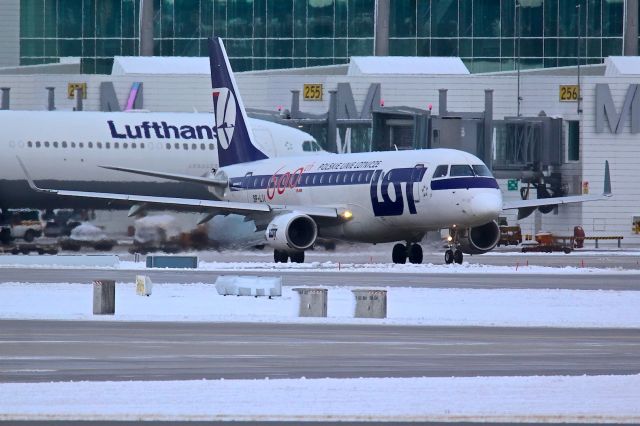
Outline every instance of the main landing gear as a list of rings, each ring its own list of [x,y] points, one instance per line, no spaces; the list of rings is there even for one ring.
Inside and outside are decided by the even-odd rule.
[[[275,249],[274,252],[274,261],[277,263],[287,263],[290,258],[292,263],[304,263],[305,255],[305,251],[288,252],[283,250],[279,250]]]
[[[399,264],[405,264],[408,258],[410,263],[417,264],[422,263],[423,259],[423,252],[422,248],[419,244],[413,243],[408,243],[406,245],[399,243],[393,247],[392,254],[392,259],[394,263]]]

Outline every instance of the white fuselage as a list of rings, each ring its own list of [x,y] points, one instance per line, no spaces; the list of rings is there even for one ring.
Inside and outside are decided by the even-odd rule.
[[[0,111],[0,207],[29,207],[46,208],[54,199],[27,189],[25,178],[15,156],[20,157],[30,169],[34,179],[48,185],[69,189],[81,189],[188,197],[210,197],[203,185],[178,183],[157,178],[103,169],[99,165],[113,165],[122,167],[150,169],[202,177],[218,166],[213,114],[207,113],[90,112],[48,111]],[[310,135],[293,128],[253,118],[250,122],[256,144],[269,155],[275,157],[316,154],[317,144]],[[57,198],[55,207],[64,207],[68,204],[80,203],[90,205],[92,200]]]
[[[320,226],[320,236],[367,242],[379,242],[420,239],[427,231],[455,226],[468,227],[481,225],[497,219],[502,209],[502,197],[496,181],[489,175],[464,175],[464,167],[449,168],[443,177],[433,177],[438,166],[466,166],[486,167],[477,157],[461,151],[445,149],[334,155],[272,159],[224,167],[221,171],[229,180],[230,184],[224,198],[233,201],[293,206],[325,206],[348,210],[354,216],[339,226]]]

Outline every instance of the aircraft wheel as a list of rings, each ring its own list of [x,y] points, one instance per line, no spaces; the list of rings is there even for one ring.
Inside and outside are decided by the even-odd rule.
[[[444,256],[446,265],[447,264],[449,264],[453,263],[454,255],[453,251],[450,249],[449,249],[445,251],[445,256]]]
[[[289,257],[286,251],[276,250],[274,250],[274,261],[277,263],[287,263]]]
[[[454,253],[453,256],[454,262],[458,264],[462,264],[463,260],[463,253],[461,250],[457,249]]]
[[[409,247],[408,252],[408,256],[410,263],[415,264],[421,264],[423,260],[423,252],[422,247],[418,244],[411,244]]]
[[[300,251],[298,252],[294,252],[290,254],[290,258],[292,263],[304,263],[305,256],[305,252],[304,251]]]
[[[392,252],[392,259],[393,263],[400,264],[405,264],[407,259],[407,247],[404,245],[399,243],[395,245],[394,246]]]
[[[27,242],[31,242],[34,241],[35,237],[35,232],[32,230],[27,230],[24,235],[23,239]]]

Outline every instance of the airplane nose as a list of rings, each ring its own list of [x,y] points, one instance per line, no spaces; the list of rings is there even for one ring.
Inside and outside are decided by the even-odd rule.
[[[488,221],[497,219],[502,211],[502,200],[500,192],[488,192],[486,193],[478,194],[473,197],[471,201],[471,209],[473,216],[479,219],[485,219]]]

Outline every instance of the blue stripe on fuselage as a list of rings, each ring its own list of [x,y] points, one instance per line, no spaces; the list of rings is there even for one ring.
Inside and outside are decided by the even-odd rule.
[[[303,187],[336,186],[365,184],[369,184],[375,170],[359,170],[357,171],[341,171],[331,172],[303,173],[300,175],[289,175],[290,182],[286,186]],[[248,190],[259,190],[274,186],[283,179],[283,174],[274,175],[259,175],[244,177],[233,177],[229,179],[231,191]]]
[[[496,180],[490,177],[457,177],[453,178],[431,180],[431,190],[447,190],[460,189],[483,188],[498,189],[499,187]]]

